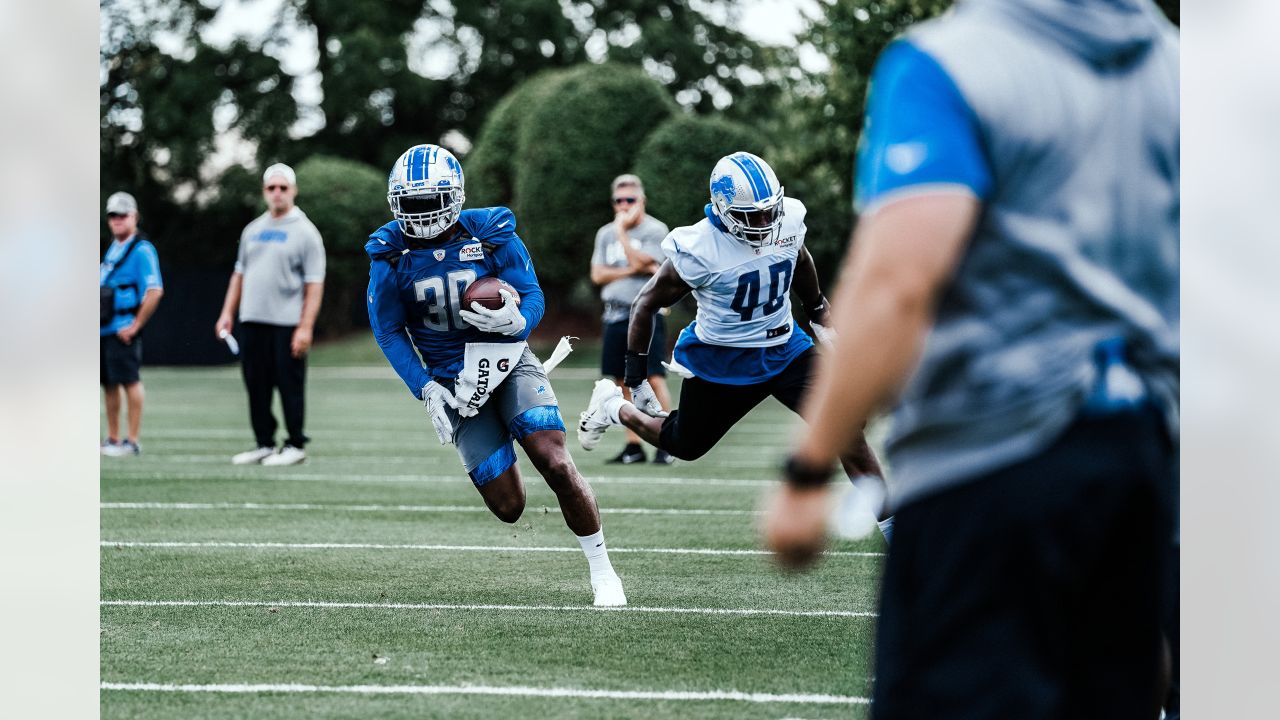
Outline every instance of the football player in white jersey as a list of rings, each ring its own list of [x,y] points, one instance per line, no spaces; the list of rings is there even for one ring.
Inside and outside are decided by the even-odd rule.
[[[719,160],[712,171],[706,217],[693,225],[674,229],[661,244],[667,259],[632,304],[624,384],[632,389],[632,403],[625,400],[619,387],[608,381],[598,382],[579,424],[578,437],[583,449],[592,450],[611,425],[625,425],[645,440],[679,459],[694,460],[705,454],[751,409],[771,395],[797,413],[815,372],[815,342],[793,323],[789,293],[794,289],[820,341],[827,335],[827,301],[822,294],[812,257],[805,247],[805,208],[799,200],[786,196],[773,170],[761,157],[738,151]],[[682,384],[678,409],[665,414],[647,382],[647,357],[654,316],[660,308],[669,307],[692,291],[698,303],[696,319],[680,333],[673,359],[694,374]],[[862,435],[842,460],[846,470],[859,486],[882,494],[882,472],[875,455]],[[891,520],[880,524],[887,538]]]

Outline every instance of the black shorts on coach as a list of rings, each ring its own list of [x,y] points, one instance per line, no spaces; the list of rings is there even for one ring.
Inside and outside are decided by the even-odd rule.
[[[622,320],[604,325],[601,364],[601,371],[603,376],[622,380],[625,375],[625,360],[629,320]],[[652,336],[648,352],[648,376],[665,376],[666,371],[661,364],[666,355],[666,333],[665,320],[662,315],[655,315]]]
[[[142,358],[142,337],[136,336],[130,344],[124,344],[116,334],[100,335],[100,382],[101,386],[118,385],[129,385],[140,381],[140,369]]]

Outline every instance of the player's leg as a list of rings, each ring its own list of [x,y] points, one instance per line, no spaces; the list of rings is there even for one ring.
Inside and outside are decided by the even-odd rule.
[[[729,385],[711,382],[698,378],[690,378],[682,384],[679,406],[666,419],[650,418],[629,404],[623,407],[621,414],[628,420],[642,421],[651,427],[657,422],[657,445],[679,459],[696,460],[707,453],[740,420],[768,395],[766,384],[740,385]]]
[[[525,491],[510,436],[492,400],[479,409],[478,415],[463,419],[450,410],[449,414],[454,426],[454,443],[465,470],[490,511],[496,517],[506,523],[515,523],[523,512],[525,505]]]
[[[540,364],[527,349],[517,366],[497,390],[489,405],[496,405],[506,423],[508,432],[519,441],[537,470],[556,495],[566,524],[575,535],[588,561],[595,606],[618,606],[627,604],[622,584],[611,564],[593,491],[576,467],[565,445],[565,429],[554,392]]]

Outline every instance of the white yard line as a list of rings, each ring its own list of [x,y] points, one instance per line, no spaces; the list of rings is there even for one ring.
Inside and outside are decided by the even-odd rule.
[[[728,701],[752,703],[780,703],[834,705],[868,705],[870,698],[858,696],[792,693],[787,694],[753,693],[729,690],[695,691],[606,690],[592,689],[518,686],[363,685],[329,686],[298,684],[185,684],[101,682],[100,689],[106,691],[247,694],[346,694],[369,695],[471,695],[552,698],[570,698],[645,701]]]
[[[216,510],[291,511],[413,512],[432,513],[488,513],[489,509],[478,505],[407,505],[351,504],[273,503],[222,503],[172,502],[102,502],[99,507],[104,510]],[[599,511],[603,514],[649,515],[682,515],[705,516],[717,515],[738,516],[759,516],[763,511],[730,509],[665,508],[604,508]],[[545,511],[560,512],[559,507],[546,507]]]
[[[517,552],[576,553],[581,552],[580,548],[557,546],[504,546],[425,544],[343,543],[294,543],[272,542],[198,541],[122,541],[102,540],[99,547],[138,548],[232,548],[255,549],[357,549],[468,552]],[[610,553],[660,554],[722,556],[769,556],[769,551],[757,549],[722,549],[700,548],[609,547]],[[868,551],[827,551],[824,555],[836,557],[882,557],[885,553]]]
[[[299,481],[373,483],[420,483],[471,484],[465,475],[419,475],[409,474],[387,475],[355,474],[338,471],[320,473],[272,472],[259,469],[249,469],[238,472],[229,468],[219,472],[177,472],[149,471],[137,473],[132,472],[126,477],[106,479],[137,480],[249,480],[256,482]],[[777,486],[777,481],[760,479],[722,478],[704,478],[662,475],[650,477],[642,476],[583,476],[591,484],[652,485],[688,486],[765,487]]]
[[[744,608],[696,608],[635,606],[613,607],[596,607],[589,605],[569,605],[565,606],[541,605],[463,604],[327,602],[321,601],[274,601],[204,600],[100,600],[100,606],[125,607],[240,607],[263,608],[366,609],[415,610],[537,611],[552,612],[574,611],[740,616],[829,617],[856,618],[873,618],[878,616],[875,612],[831,610],[795,610]]]

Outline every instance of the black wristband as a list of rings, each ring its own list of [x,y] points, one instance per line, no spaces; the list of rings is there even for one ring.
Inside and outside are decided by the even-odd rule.
[[[783,476],[786,483],[794,487],[818,487],[825,486],[829,481],[832,474],[831,466],[816,467],[798,460],[795,456],[789,456],[783,465]]]
[[[806,317],[810,319],[810,321],[815,321],[820,318],[821,314],[827,312],[828,306],[825,298],[823,298],[815,305],[805,307]]]
[[[624,383],[627,387],[632,388],[639,386],[648,376],[648,353],[640,353],[628,350],[625,359]]]

